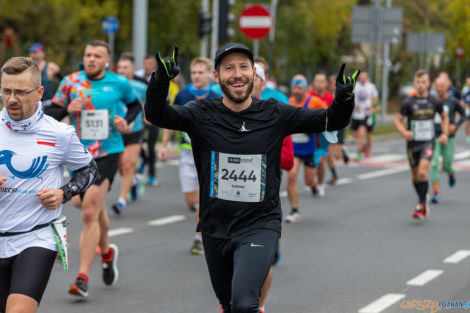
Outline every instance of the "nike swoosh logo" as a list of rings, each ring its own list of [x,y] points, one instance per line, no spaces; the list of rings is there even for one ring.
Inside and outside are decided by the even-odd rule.
[[[252,243],[251,242],[251,247],[264,247],[264,245],[259,245]]]

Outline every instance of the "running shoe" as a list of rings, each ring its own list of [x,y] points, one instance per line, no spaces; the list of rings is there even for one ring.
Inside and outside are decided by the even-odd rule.
[[[420,220],[424,220],[426,217],[429,211],[429,210],[425,205],[424,208],[421,208],[417,206],[414,211],[412,215],[412,217],[417,219]]]
[[[455,173],[451,174],[449,174],[449,180],[448,182],[450,188],[451,186],[451,188],[455,186],[456,182],[456,180]]]
[[[325,197],[325,186],[323,184],[319,184],[318,186],[317,184],[318,195],[321,197]]]
[[[148,185],[151,186],[155,187],[159,185],[159,181],[157,177],[153,176],[150,176],[148,180]]]
[[[435,204],[439,204],[441,199],[440,196],[440,194],[434,194],[431,200],[431,202]]]
[[[332,176],[331,178],[327,183],[330,185],[335,185],[338,179],[338,177],[336,176]]]
[[[117,201],[119,202],[114,203],[112,206],[113,211],[118,215],[120,215],[125,209],[125,205],[121,202]]]
[[[266,313],[266,311],[264,309],[260,308],[259,309],[259,313]]]
[[[291,213],[286,216],[286,222],[289,223],[294,224],[300,222],[300,214],[296,211],[291,211]]]
[[[361,153],[359,152],[357,152],[355,156],[355,161],[358,162],[361,160]]]
[[[88,287],[86,282],[84,278],[80,277],[77,277],[75,282],[71,285],[69,290],[69,294],[80,297],[85,298],[87,298],[89,294],[88,291]]]
[[[313,196],[317,196],[318,192],[318,190],[316,186],[312,186],[314,187],[311,187],[312,194]]]
[[[368,152],[366,152],[365,155],[366,158],[371,158],[371,154]]]
[[[193,245],[192,250],[191,248],[191,253],[195,255],[204,255],[204,251],[202,242],[199,240],[195,239]]]
[[[110,244],[108,248],[112,250],[112,255],[110,259],[105,261],[102,257],[102,277],[104,282],[106,286],[111,286],[115,285],[118,279],[119,274],[117,265],[119,252],[118,246],[115,244]]]
[[[131,188],[130,194],[130,198],[132,201],[136,201],[138,196],[138,189],[139,187],[140,179],[137,174],[134,177],[133,184]]]

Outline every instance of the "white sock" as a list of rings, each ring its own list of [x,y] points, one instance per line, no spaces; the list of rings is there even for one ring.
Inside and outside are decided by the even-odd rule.
[[[194,238],[195,238],[195,240],[202,242],[202,237],[200,235],[196,234]]]
[[[119,203],[123,205],[124,206],[128,205],[127,204],[127,200],[125,198],[119,197],[118,202]]]

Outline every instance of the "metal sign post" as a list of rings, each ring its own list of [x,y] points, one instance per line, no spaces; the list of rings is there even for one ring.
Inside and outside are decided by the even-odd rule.
[[[374,0],[376,6],[357,6],[353,7],[353,19],[351,35],[351,42],[356,43],[370,42],[369,70],[368,68],[370,81],[376,81],[377,87],[380,83],[379,74],[374,78],[375,45],[378,44],[383,44],[383,54],[382,63],[383,67],[382,76],[382,86],[381,90],[382,108],[381,121],[384,122],[387,106],[388,76],[386,79],[384,76],[388,75],[389,62],[389,44],[400,44],[401,40],[403,13],[402,7],[391,7],[391,0],[387,0],[385,8],[380,5],[383,0]]]
[[[120,24],[118,18],[114,16],[108,16],[103,20],[102,25],[102,29],[108,36],[108,43],[110,46],[111,53],[110,56],[111,63],[113,63],[114,57],[114,49],[115,35],[119,29]]]

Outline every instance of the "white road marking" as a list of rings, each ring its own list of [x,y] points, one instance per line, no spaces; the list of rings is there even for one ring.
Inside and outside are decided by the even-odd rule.
[[[118,229],[109,230],[108,233],[108,237],[112,237],[120,235],[134,232],[135,231],[131,228],[116,228]]]
[[[393,161],[404,160],[406,156],[403,154],[381,154],[383,155],[374,156],[367,160],[367,162],[389,162]]]
[[[462,160],[464,161],[459,161],[455,162],[455,165],[462,166],[469,166],[470,164],[470,160]]]
[[[454,160],[460,160],[465,159],[469,157],[470,157],[470,150],[466,150],[468,151],[463,151],[455,154],[454,156]]]
[[[428,270],[414,278],[408,281],[406,284],[412,286],[422,286],[439,276],[444,272],[441,270]]]
[[[182,215],[172,215],[174,216],[170,216],[153,220],[148,222],[148,225],[155,226],[160,226],[177,222],[182,221],[186,219],[186,216]]]
[[[470,256],[470,250],[459,250],[453,254],[445,259],[443,262],[446,263],[452,264],[456,264],[463,260],[469,256]]]
[[[341,178],[336,181],[335,185],[343,185],[348,184],[353,182],[353,179],[351,178]]]
[[[359,310],[358,312],[361,313],[377,313],[381,312],[392,305],[400,300],[406,296],[403,294],[387,294]]]
[[[408,167],[404,166],[398,166],[396,167],[388,168],[371,172],[358,175],[356,179],[362,180],[374,178],[393,174],[406,171],[408,170]]]

